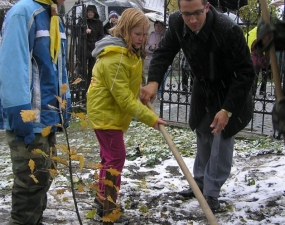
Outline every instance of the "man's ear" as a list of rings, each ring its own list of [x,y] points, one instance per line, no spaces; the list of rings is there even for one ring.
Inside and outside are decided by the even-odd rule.
[[[206,12],[207,14],[210,8],[210,3],[208,1],[205,6]]]

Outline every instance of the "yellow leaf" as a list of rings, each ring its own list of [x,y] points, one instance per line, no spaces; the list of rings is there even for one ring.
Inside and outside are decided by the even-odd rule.
[[[109,169],[106,169],[106,171],[107,171],[113,176],[117,176],[121,174],[122,173],[117,170],[112,168]]]
[[[23,122],[31,122],[36,120],[37,118],[38,110],[21,110],[20,114],[22,118]]]
[[[34,154],[40,154],[44,156],[46,158],[47,158],[50,156],[44,152],[40,149],[33,149],[31,152]]]
[[[102,167],[104,166],[100,163],[96,164],[88,164],[88,168],[97,170],[98,169],[104,168]]]
[[[111,213],[106,216],[102,217],[102,221],[105,222],[113,222],[115,221],[123,215],[123,214],[119,208],[115,208],[117,209],[114,209]]]
[[[64,152],[68,155],[69,153],[68,147],[66,145],[62,144],[61,143],[61,147]]]
[[[62,104],[62,98],[58,96],[55,96],[59,103]]]
[[[63,197],[62,200],[64,201],[68,201],[68,197]]]
[[[32,175],[28,175],[34,180],[35,183],[39,183],[39,182],[35,176],[31,174]]]
[[[65,94],[68,88],[68,85],[66,83],[62,85],[61,88],[61,95]]]
[[[80,170],[82,170],[84,165],[84,157],[81,155],[80,154],[79,161],[79,166]]]
[[[117,194],[120,190],[120,188],[118,186],[114,185],[114,189],[115,187]]]
[[[112,181],[104,179],[101,180],[101,182],[105,185],[109,185],[107,186],[113,187],[114,185]]]
[[[84,130],[85,130],[88,125],[86,121],[86,120],[81,119],[80,122],[81,120],[81,129]]]
[[[81,119],[85,120],[86,119],[86,115],[83,113],[76,113],[75,116]]]
[[[43,129],[42,130],[41,135],[44,137],[48,136],[50,133],[52,126],[48,126]]]
[[[96,211],[94,209],[90,211],[89,211],[86,216],[87,219],[92,219],[92,221],[95,215]]]
[[[68,166],[68,162],[65,160],[59,157],[55,156],[54,155],[51,159],[58,162],[63,164],[67,166]]]
[[[67,190],[63,188],[64,189],[57,189],[56,192],[58,194],[62,194]]]
[[[48,171],[49,171],[51,177],[54,178],[57,173],[57,170],[53,169],[49,169]]]
[[[79,161],[80,163],[79,164],[80,170],[82,170],[84,165],[84,159],[82,155],[72,155],[69,157],[73,160]]]
[[[71,154],[70,159],[77,161],[78,161],[79,157],[78,159],[78,155],[72,155]]]
[[[100,194],[100,188],[99,191],[96,193],[99,200],[100,199],[102,202],[105,201],[105,197],[104,196]]]
[[[95,171],[94,174],[94,178],[95,180],[99,180],[99,175],[97,171]]]
[[[82,184],[78,184],[78,188],[77,186],[78,190],[78,192],[84,192],[84,185]]]
[[[77,154],[77,150],[75,148],[71,147],[70,148],[70,155],[76,155]]]
[[[82,80],[81,78],[77,78],[72,84],[73,85],[80,83]]]
[[[49,192],[50,195],[54,197],[57,202],[61,202],[60,198],[57,198],[59,197],[55,194],[51,192]]]
[[[53,155],[53,151],[54,151],[53,147],[50,147],[49,152],[51,158]]]
[[[88,183],[88,185],[89,189],[95,191],[96,193],[100,193],[100,188],[98,182],[94,182],[92,183]]]
[[[67,146],[63,144],[59,145],[55,144],[55,148],[59,151],[63,152],[64,154],[65,152],[68,157],[69,153]]]
[[[31,171],[32,174],[35,168],[35,162],[31,159],[30,158],[28,165]]]
[[[60,146],[57,144],[55,144],[55,148],[58,150],[60,150]]]
[[[64,99],[61,103],[61,107],[62,109],[66,109],[66,107],[67,101],[65,100]]]
[[[76,113],[72,112],[68,113],[70,114],[74,117],[76,117]]]
[[[108,195],[107,198],[108,201],[111,202],[118,207],[119,207],[118,203],[117,205],[115,201],[114,203],[114,201],[110,195]]]

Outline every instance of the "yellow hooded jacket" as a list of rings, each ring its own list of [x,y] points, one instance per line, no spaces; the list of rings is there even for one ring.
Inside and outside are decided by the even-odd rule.
[[[120,38],[108,36],[97,42],[95,48],[92,53],[93,57],[96,56],[97,60],[92,72],[92,80],[87,93],[87,112],[90,125],[92,129],[113,130],[120,130],[126,132],[133,117],[149,126],[153,126],[159,117],[156,114],[148,108],[137,98],[140,90],[140,85],[142,81],[142,59],[135,54],[128,54],[124,43]]]

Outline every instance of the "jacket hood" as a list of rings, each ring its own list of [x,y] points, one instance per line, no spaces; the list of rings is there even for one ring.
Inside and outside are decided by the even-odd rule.
[[[114,46],[125,47],[126,49],[126,44],[121,38],[110,36],[112,35],[107,35],[109,36],[105,36],[104,38],[99,41],[95,43],[95,48],[92,52],[92,56],[95,57],[97,57],[106,47],[110,46]]]
[[[91,10],[93,11],[95,15],[94,16],[95,19],[99,19],[99,15],[97,9],[95,5],[88,5],[87,8],[87,13],[90,9]]]

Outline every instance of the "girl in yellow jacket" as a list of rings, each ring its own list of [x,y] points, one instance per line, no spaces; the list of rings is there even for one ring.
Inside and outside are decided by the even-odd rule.
[[[127,131],[132,118],[134,118],[158,130],[158,124],[165,124],[165,122],[161,119],[150,109],[140,102],[138,97],[142,80],[142,66],[143,62],[142,55],[148,31],[150,27],[148,18],[138,9],[131,8],[124,11],[117,25],[108,31],[112,34],[95,43],[96,44],[92,54],[97,60],[92,72],[92,78],[87,95],[87,112],[91,127],[95,130],[96,136],[100,145],[100,156],[103,167],[100,172],[100,179],[105,178],[105,169],[112,167],[121,172],[123,168],[126,156],[126,149],[124,144],[123,133]],[[121,179],[120,174],[116,181],[116,186],[120,187]],[[101,195],[104,195],[104,186],[101,182],[100,187]]]

